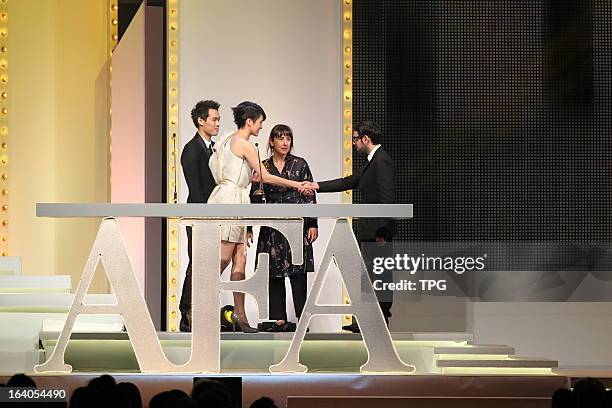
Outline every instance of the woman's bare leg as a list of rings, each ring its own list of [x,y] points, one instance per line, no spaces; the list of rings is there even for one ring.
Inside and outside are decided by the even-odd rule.
[[[231,281],[245,280],[246,256],[244,243],[237,243],[235,246],[232,259],[232,268],[230,277]],[[245,311],[245,294],[242,292],[233,292],[234,299],[235,313],[242,322],[248,323]]]
[[[237,244],[229,241],[221,240],[221,252],[220,271],[221,275],[225,269],[229,264],[232,260],[234,251]]]

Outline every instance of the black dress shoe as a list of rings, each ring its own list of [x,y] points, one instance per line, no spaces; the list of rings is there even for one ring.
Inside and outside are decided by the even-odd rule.
[[[271,328],[268,329],[267,332],[295,332],[296,328],[296,324],[292,322],[286,321],[284,324],[280,325],[274,323]]]
[[[342,330],[350,331],[353,333],[360,333],[360,329],[357,323],[353,323],[349,325],[342,326]]]
[[[179,323],[179,328],[181,332],[191,332],[191,329],[189,325],[181,320],[180,325]]]

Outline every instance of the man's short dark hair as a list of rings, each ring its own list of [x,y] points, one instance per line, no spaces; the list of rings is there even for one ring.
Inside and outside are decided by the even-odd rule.
[[[263,117],[264,121],[266,119],[266,115],[262,107],[256,103],[247,101],[241,103],[232,109],[234,117],[234,121],[236,125],[239,129],[244,127],[247,120],[250,119],[255,122],[259,117]]]
[[[370,121],[363,121],[358,123],[354,129],[358,134],[361,137],[367,136],[371,139],[372,143],[376,145],[381,143],[382,139],[382,131],[380,126],[374,122]]]
[[[211,100],[199,101],[191,111],[191,117],[195,127],[198,128],[198,118],[202,118],[205,122],[209,115],[209,110],[218,110],[220,106],[218,102]]]

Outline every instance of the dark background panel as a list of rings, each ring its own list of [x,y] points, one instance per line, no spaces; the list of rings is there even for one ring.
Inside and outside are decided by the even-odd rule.
[[[355,0],[353,4],[354,77],[353,86],[355,122],[373,119],[381,124],[384,132],[383,145],[395,161],[397,168],[397,203],[413,203],[415,219],[400,223],[397,239],[442,241],[451,240],[523,242],[532,241],[581,242],[611,241],[612,168],[610,78],[610,8],[604,1],[580,1],[576,0],[513,2],[499,0],[437,1]],[[365,156],[354,153],[354,172],[365,163]],[[357,204],[361,198],[356,192],[353,199]],[[555,254],[541,254],[545,258],[552,258]]]

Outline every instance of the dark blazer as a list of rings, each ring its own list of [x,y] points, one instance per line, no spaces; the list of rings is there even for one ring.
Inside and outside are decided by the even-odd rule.
[[[195,136],[186,144],[181,155],[181,164],[188,187],[189,192],[187,200],[187,203],[207,203],[208,199],[216,185],[216,184],[208,164],[210,156],[205,143],[201,136],[196,132]]]
[[[319,192],[337,192],[359,188],[361,195],[361,204],[393,204],[395,200],[395,189],[394,185],[395,173],[395,166],[391,158],[381,145],[376,151],[373,157],[358,173],[342,178],[327,181],[319,182]],[[395,233],[395,220],[387,218],[360,218],[357,225],[357,233],[359,240],[372,240],[379,236],[385,237],[389,241]]]

